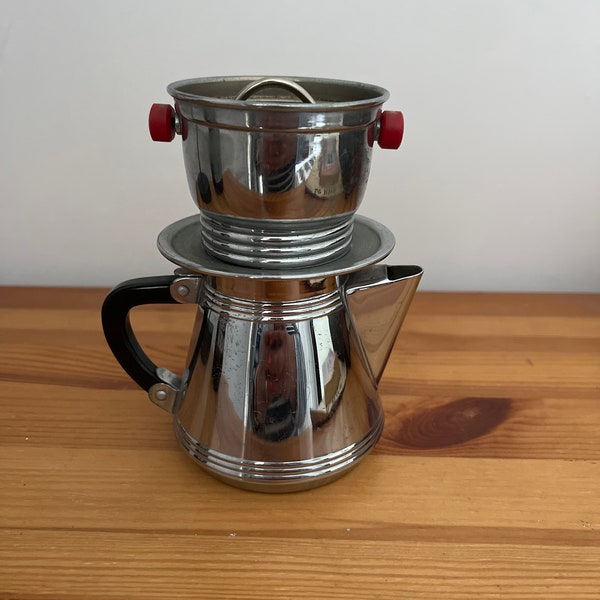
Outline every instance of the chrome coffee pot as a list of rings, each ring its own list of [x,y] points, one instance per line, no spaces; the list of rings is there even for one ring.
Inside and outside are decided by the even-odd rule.
[[[188,182],[201,213],[169,225],[158,237],[158,250],[179,267],[173,275],[129,280],[117,286],[105,299],[102,311],[103,329],[112,352],[130,377],[147,391],[151,400],[172,414],[176,437],[192,458],[216,477],[236,486],[261,491],[296,491],[322,485],[344,474],[366,455],[380,437],[384,421],[378,383],[423,271],[418,266],[391,266],[376,264],[391,252],[395,238],[385,226],[356,214],[367,180],[372,145],[377,138],[383,147],[398,147],[404,126],[400,113],[382,113],[380,107],[388,92],[375,86],[330,80],[265,78],[224,78],[181,81],[169,87],[177,106],[153,105],[150,120],[152,138],[169,141],[177,130],[182,136]],[[136,306],[161,303],[191,303],[197,306],[186,365],[180,375],[155,365],[142,350],[129,323],[129,311]],[[283,91],[299,98],[281,97]]]

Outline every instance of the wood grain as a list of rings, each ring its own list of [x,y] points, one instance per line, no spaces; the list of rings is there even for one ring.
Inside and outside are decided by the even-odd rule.
[[[107,349],[100,329],[99,310],[106,289],[2,288],[0,296],[0,600],[108,600],[190,598],[600,598],[600,295],[417,294],[380,386],[387,416],[384,433],[374,452],[350,474],[329,486],[302,493],[272,496],[241,491],[215,481],[190,461],[176,445],[168,415],[153,405],[128,379]],[[136,308],[134,328],[149,353],[160,364],[177,371],[183,366],[193,312],[189,306]]]

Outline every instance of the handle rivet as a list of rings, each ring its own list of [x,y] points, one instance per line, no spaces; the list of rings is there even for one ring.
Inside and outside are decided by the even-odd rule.
[[[166,400],[168,395],[166,391],[164,390],[156,390],[154,394],[156,400],[160,401],[164,401]]]
[[[182,297],[186,297],[190,292],[190,288],[184,285],[181,285],[177,287],[177,294]]]

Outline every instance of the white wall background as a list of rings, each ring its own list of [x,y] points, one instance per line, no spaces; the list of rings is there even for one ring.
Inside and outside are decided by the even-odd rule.
[[[156,236],[164,226],[195,211],[186,183],[179,138],[172,145],[152,143],[146,130],[149,104],[169,101],[165,88],[169,82],[187,77],[246,74],[306,75],[367,81],[388,88],[393,96],[385,108],[404,111],[408,128],[400,152],[376,151],[369,188],[361,213],[386,223],[398,240],[391,261],[422,264],[426,272],[421,289],[572,291],[600,291],[600,2],[594,0],[381,0],[374,2],[347,0],[158,1],[140,0],[0,0],[0,244],[1,284],[110,285],[129,277],[171,272],[172,267],[155,249]]]

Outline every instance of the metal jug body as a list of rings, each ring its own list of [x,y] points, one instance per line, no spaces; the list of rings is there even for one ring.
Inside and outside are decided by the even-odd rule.
[[[185,373],[181,381],[180,395],[173,411],[176,436],[191,456],[214,475],[234,485],[264,491],[291,491],[320,485],[343,474],[368,452],[379,437],[383,424],[383,413],[375,383],[361,353],[355,330],[351,328],[336,277],[317,282],[294,282],[292,295],[274,300],[252,298],[252,292],[243,299],[224,293],[230,282],[206,277],[198,299],[198,310]],[[244,287],[252,289],[256,286],[246,280]],[[298,289],[303,287],[303,297],[298,297]]]

